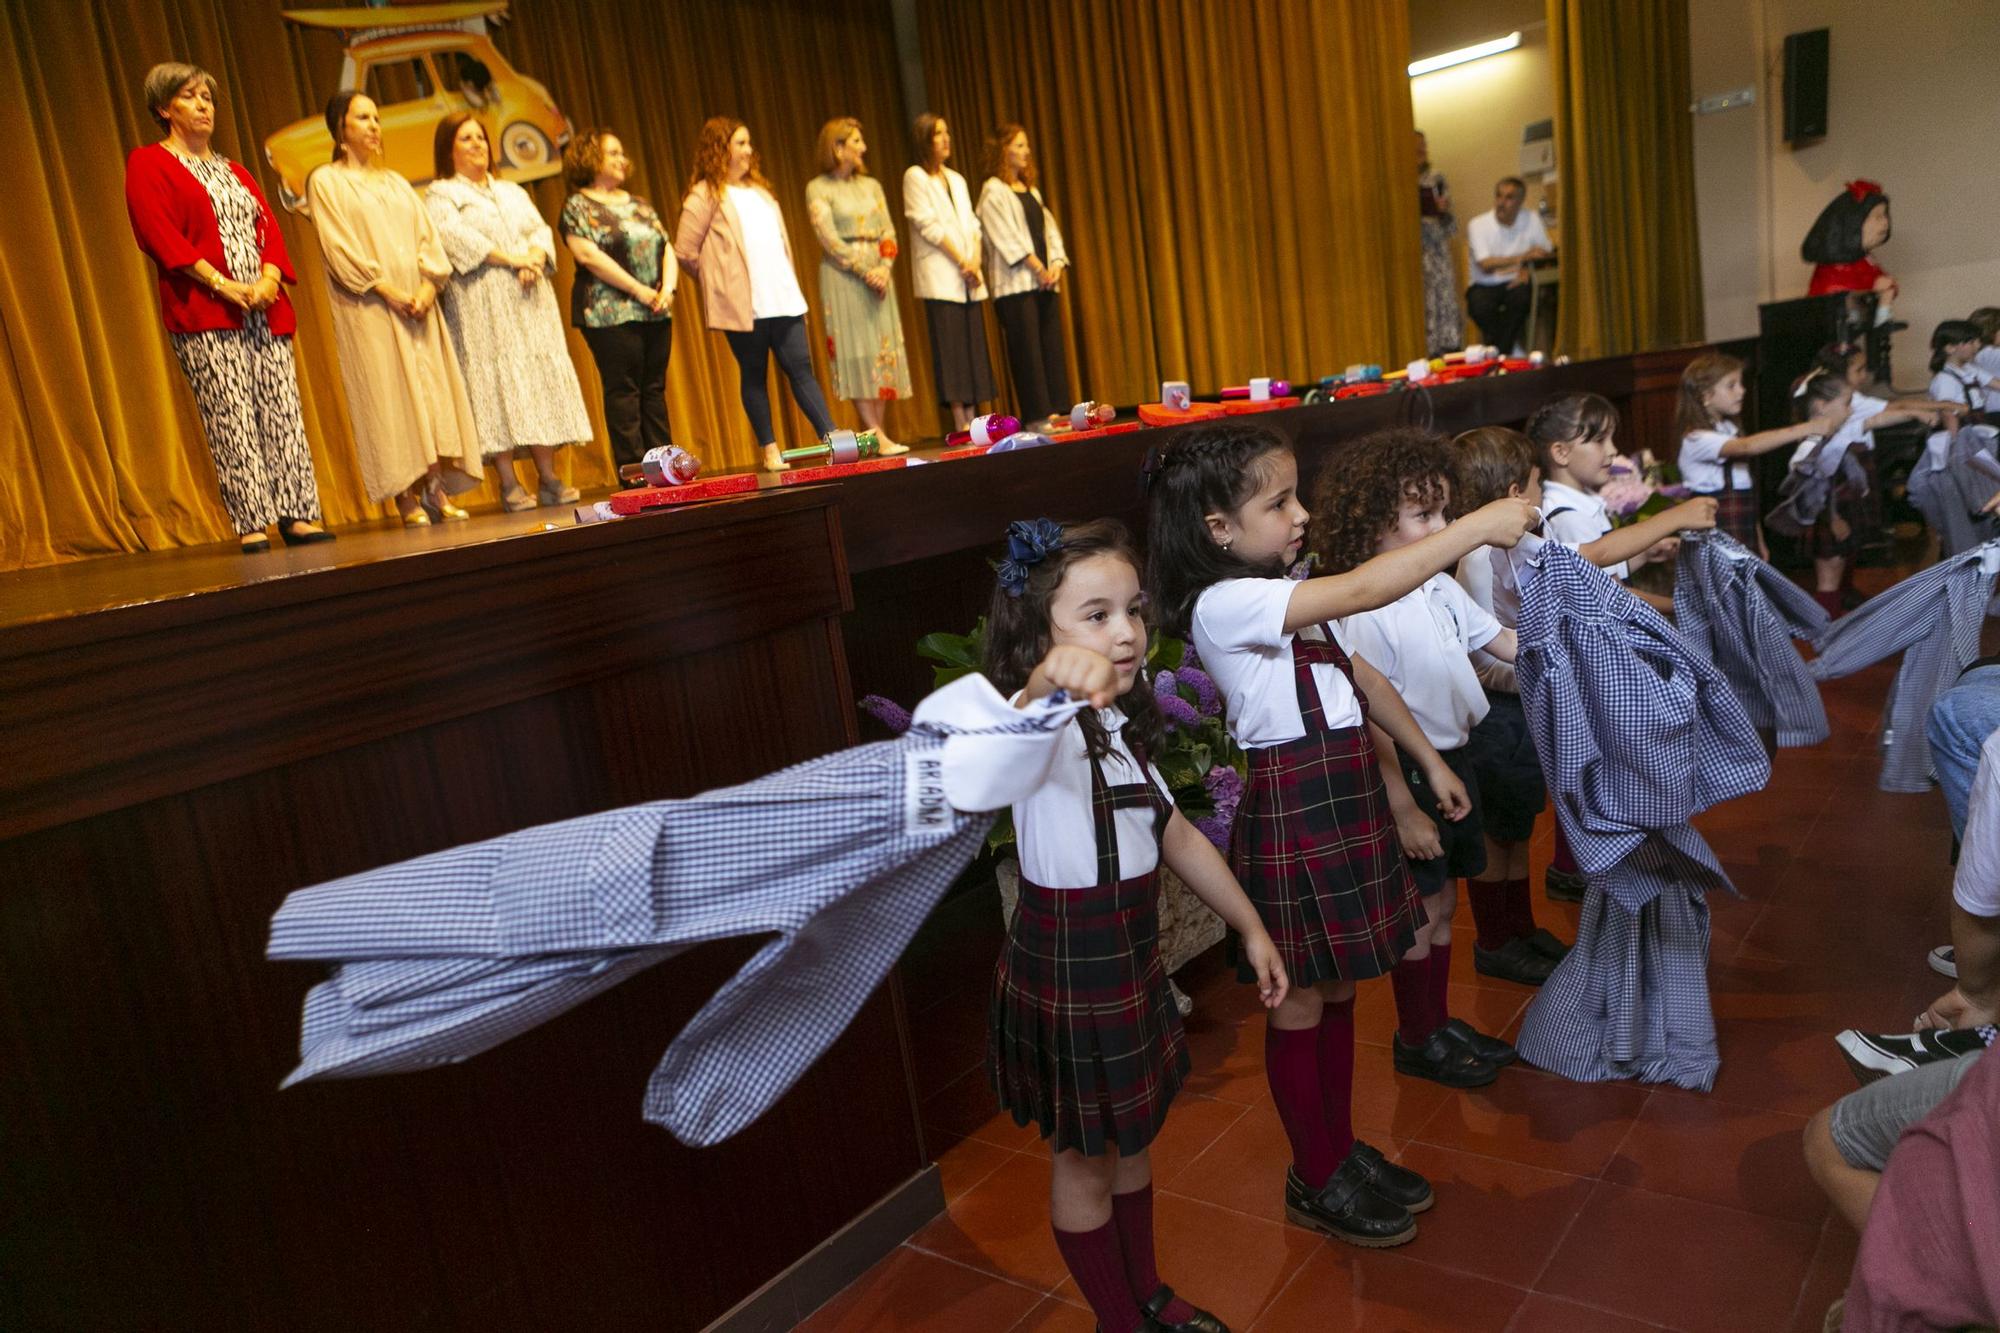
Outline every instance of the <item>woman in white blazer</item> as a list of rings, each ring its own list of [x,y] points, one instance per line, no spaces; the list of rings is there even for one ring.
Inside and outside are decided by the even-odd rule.
[[[914,290],[924,305],[939,399],[950,408],[955,428],[965,429],[979,404],[995,397],[982,305],[988,295],[981,271],[982,229],[963,176],[945,165],[953,150],[950,129],[944,118],[928,111],[916,118],[914,139],[919,163],[906,169],[902,197],[910,225]]]
[[[977,209],[985,240],[988,286],[1003,328],[1021,421],[1031,426],[1070,405],[1070,389],[1056,289],[1069,261],[1059,228],[1036,187],[1032,153],[1025,128],[1011,123],[999,126],[986,142],[990,175],[983,184]]]

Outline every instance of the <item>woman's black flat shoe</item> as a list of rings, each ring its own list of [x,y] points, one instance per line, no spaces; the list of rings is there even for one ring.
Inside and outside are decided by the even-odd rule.
[[[281,521],[278,528],[280,536],[287,546],[303,546],[336,540],[335,535],[324,530],[314,531],[301,531],[303,524],[298,520]]]
[[[272,548],[268,536],[260,536],[257,540],[242,543],[240,548],[243,555],[250,555],[268,553]]]

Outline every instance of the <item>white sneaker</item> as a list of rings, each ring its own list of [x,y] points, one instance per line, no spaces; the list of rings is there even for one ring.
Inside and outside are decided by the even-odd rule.
[[[1835,1039],[1858,1082],[1866,1084],[1880,1078],[1914,1069],[1921,1065],[1959,1058],[1985,1050],[1985,1042],[1976,1030],[1926,1030],[1900,1034],[1872,1035],[1851,1029],[1840,1032]]]

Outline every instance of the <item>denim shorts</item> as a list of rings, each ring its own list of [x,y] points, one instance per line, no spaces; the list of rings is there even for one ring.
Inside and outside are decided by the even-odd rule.
[[[1835,1102],[1831,1115],[1830,1134],[1843,1159],[1854,1168],[1882,1172],[1902,1131],[1925,1117],[1951,1093],[1981,1055],[1981,1053],[1924,1065],[1873,1082]]]

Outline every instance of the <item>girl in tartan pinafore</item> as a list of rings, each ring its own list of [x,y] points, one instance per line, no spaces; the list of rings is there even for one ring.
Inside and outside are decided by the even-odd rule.
[[[1708,353],[1694,359],[1684,370],[1677,410],[1677,427],[1682,437],[1678,462],[1683,482],[1696,494],[1713,496],[1718,502],[1717,527],[1768,559],[1761,527],[1762,510],[1752,458],[1813,436],[1830,437],[1845,421],[1845,412],[1823,411],[1805,422],[1742,436],[1740,418],[1746,395],[1742,377],[1744,362],[1726,354]]]
[[[1077,717],[1039,788],[1012,808],[1021,870],[1019,903],[996,971],[990,1007],[989,1076],[1002,1104],[1020,1125],[1036,1123],[1052,1152],[1052,1229],[1066,1264],[1104,1330],[1223,1330],[1220,1321],[1176,1297],[1159,1279],[1154,1256],[1149,1147],[1190,1067],[1186,1044],[1157,949],[1159,866],[1164,862],[1244,937],[1268,1004],[1281,1001],[1287,984],[1268,935],[1213,845],[1173,808],[1160,772],[1142,758],[1158,742],[1162,720],[1143,674],[1147,638],[1137,559],[1121,524],[1105,521],[1064,528],[1047,519],[1012,524],[986,631],[986,674],[1023,704],[1061,689],[1097,705]]]
[[[1415,748],[1423,735],[1400,697],[1375,668],[1343,654],[1325,625],[1346,616],[1389,604],[1483,545],[1513,546],[1535,521],[1533,508],[1518,499],[1500,499],[1429,537],[1345,573],[1295,582],[1282,577],[1301,552],[1308,514],[1297,498],[1297,463],[1283,439],[1263,427],[1232,423],[1186,429],[1148,458],[1149,592],[1165,630],[1186,635],[1223,693],[1231,735],[1250,755],[1251,775],[1237,813],[1232,864],[1278,949],[1293,987],[1267,1017],[1266,1075],[1294,1156],[1283,1187],[1287,1217],[1295,1223],[1365,1247],[1399,1246],[1417,1233],[1413,1216],[1434,1202],[1429,1183],[1352,1136],[1354,981],[1388,973],[1412,942],[1422,908],[1397,843],[1379,767],[1374,732]],[[1470,809],[1465,786],[1446,772],[1435,795],[1448,815]]]

